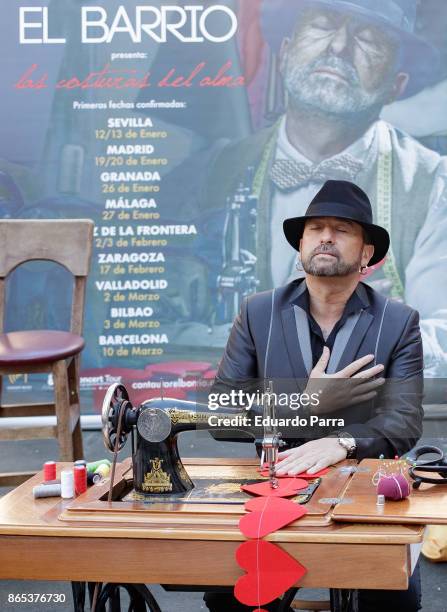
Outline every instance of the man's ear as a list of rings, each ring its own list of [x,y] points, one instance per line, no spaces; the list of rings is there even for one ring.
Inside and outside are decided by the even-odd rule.
[[[284,70],[287,57],[287,55],[290,43],[290,38],[286,37],[282,40],[282,41],[279,53],[280,66],[280,70],[281,74],[284,74]]]
[[[375,249],[373,245],[371,244],[365,244],[363,248],[362,257],[362,265],[364,266],[368,266],[369,261],[370,261],[374,254]]]
[[[398,99],[404,92],[407,87],[409,80],[409,74],[404,72],[399,72],[396,76],[389,102],[387,103],[391,103]]]

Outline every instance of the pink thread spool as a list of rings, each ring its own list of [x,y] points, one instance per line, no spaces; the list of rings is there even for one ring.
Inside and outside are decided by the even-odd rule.
[[[401,473],[390,476],[382,477],[379,481],[377,488],[377,493],[384,495],[386,499],[396,501],[407,498],[410,494],[410,487],[409,483]]]

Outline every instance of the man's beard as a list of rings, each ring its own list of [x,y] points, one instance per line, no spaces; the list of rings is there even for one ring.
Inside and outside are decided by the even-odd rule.
[[[330,115],[335,115],[339,118],[350,118],[354,115],[373,115],[378,113],[389,97],[391,89],[391,78],[385,79],[381,86],[373,92],[369,93],[362,88],[358,75],[353,66],[345,60],[336,56],[319,57],[308,65],[300,66],[293,64],[290,55],[287,61],[284,79],[284,84],[293,104],[297,107]],[[332,68],[346,78],[347,82],[319,73],[313,72],[321,67]]]
[[[358,260],[352,263],[345,262],[341,257],[337,249],[330,245],[321,245],[315,249],[306,259],[301,260],[302,267],[307,274],[319,277],[342,277],[347,276],[359,271],[361,266],[361,256],[360,254]],[[335,255],[330,260],[326,259],[322,260],[315,257],[316,255],[325,253]]]

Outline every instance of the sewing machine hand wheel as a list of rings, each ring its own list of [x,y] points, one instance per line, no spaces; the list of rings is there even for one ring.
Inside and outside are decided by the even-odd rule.
[[[118,426],[119,413],[124,404],[124,413],[122,417],[121,431],[119,439],[118,450],[121,450],[125,444],[128,434],[131,430],[132,426],[136,421],[138,412],[133,407],[129,400],[129,396],[125,387],[121,384],[115,383],[109,387],[104,398],[102,408],[102,430],[104,443],[107,449],[114,452]]]

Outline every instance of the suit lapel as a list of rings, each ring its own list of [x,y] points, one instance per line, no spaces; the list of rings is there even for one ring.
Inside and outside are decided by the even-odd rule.
[[[306,347],[308,341],[310,347],[309,329],[305,312],[297,307],[291,306],[285,309],[281,312],[283,332],[289,360],[291,364],[295,378],[300,379],[307,378],[309,373],[308,369],[308,363],[306,364],[303,358],[302,347]],[[302,330],[297,337],[297,320],[295,314],[295,308],[302,312],[306,318],[304,320],[305,325],[300,325]],[[306,330],[308,339],[306,341]],[[308,359],[306,355],[306,360]]]
[[[301,356],[307,373],[309,376],[312,369],[313,361],[310,333],[308,318],[307,313],[300,307],[294,304],[294,315],[300,351],[301,351]]]
[[[373,318],[371,315],[362,310],[350,315],[337,333],[326,372],[328,374],[332,374],[343,368],[341,364],[352,355],[353,359]]]
[[[337,367],[354,329],[361,315],[361,311],[359,311],[350,315],[338,332],[335,339],[330,358],[326,371],[327,374],[332,374],[337,371]]]
[[[341,328],[334,344],[333,351],[337,353],[334,357],[333,363],[329,364],[332,371],[327,373],[333,373],[342,369],[348,365],[357,358],[358,352],[362,342],[374,318],[374,316],[367,310],[370,304],[367,292],[363,284],[359,283],[356,289],[356,293],[363,305],[363,309],[352,318],[348,317],[345,325]],[[338,342],[338,335],[342,336]]]
[[[308,321],[306,312],[301,308],[293,303],[307,288],[304,279],[299,285],[293,301],[289,306],[282,310],[281,315],[283,332],[289,358],[295,378],[298,379],[307,378],[312,368],[312,356]]]

